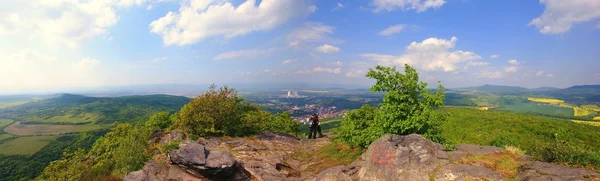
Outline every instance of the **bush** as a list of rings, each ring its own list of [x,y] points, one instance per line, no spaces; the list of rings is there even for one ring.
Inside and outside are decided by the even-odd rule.
[[[298,134],[299,130],[299,124],[290,118],[290,113],[282,113],[275,115],[262,110],[257,106],[246,102],[237,96],[237,91],[226,86],[218,89],[213,84],[207,92],[192,100],[182,108],[180,112],[176,113],[177,117],[173,118],[174,126],[179,129],[184,130],[184,132],[199,136],[207,137],[214,136],[245,136],[255,134],[266,130],[293,134]]]
[[[176,140],[172,140],[170,141],[165,145],[161,148],[162,153],[165,153],[171,150],[178,149],[179,149],[179,147],[180,141]]]
[[[149,120],[145,122],[146,127],[151,130],[162,129],[164,129],[170,126],[171,126],[171,118],[169,114],[169,112],[159,112],[150,117],[150,119]]]
[[[376,80],[376,84],[371,87],[371,92],[384,92],[386,93],[378,109],[370,107],[363,107],[356,112],[350,112],[342,123],[342,127],[337,132],[341,140],[347,143],[360,146],[366,146],[379,137],[385,134],[396,134],[405,135],[414,133],[421,134],[430,139],[437,142],[443,142],[441,135],[441,123],[445,121],[448,117],[442,112],[434,112],[433,110],[443,107],[444,99],[443,87],[439,84],[436,92],[432,94],[430,90],[426,89],[427,83],[419,82],[418,72],[408,65],[405,65],[405,74],[398,72],[395,67],[388,67],[378,66],[374,69],[370,69],[366,76]]]

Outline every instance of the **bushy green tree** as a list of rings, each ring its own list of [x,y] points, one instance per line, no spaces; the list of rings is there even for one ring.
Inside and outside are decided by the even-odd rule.
[[[172,122],[169,112],[159,112],[150,117],[150,119],[149,120],[145,122],[145,124],[148,129],[154,130],[159,129],[163,129],[167,128],[171,126],[171,120]]]
[[[393,67],[376,66],[375,69],[370,69],[366,76],[371,79],[375,79],[376,83],[371,88],[371,92],[386,92],[382,102],[379,106],[379,109],[364,107],[356,112],[350,112],[349,115],[342,124],[341,128],[337,131],[343,141],[355,145],[366,146],[379,137],[385,134],[398,134],[403,135],[415,133],[423,135],[435,141],[442,141],[439,136],[440,128],[440,123],[446,120],[446,117],[442,114],[432,111],[443,106],[444,99],[443,86],[438,85],[437,91],[433,94],[430,89],[426,89],[427,83],[419,82],[419,77],[417,71],[408,65],[405,65],[404,75]],[[374,116],[372,120],[368,120],[369,116]],[[371,115],[368,111],[375,112]]]

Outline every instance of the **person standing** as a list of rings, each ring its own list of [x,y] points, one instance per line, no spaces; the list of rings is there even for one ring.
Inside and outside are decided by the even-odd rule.
[[[314,139],[316,138],[317,126],[316,114],[313,114],[309,119],[309,125],[310,129],[308,137],[308,139]]]
[[[316,128],[319,135],[319,138],[322,138],[323,136],[322,132],[321,131],[320,121],[318,116],[319,115],[315,114],[315,118],[317,125],[316,123],[317,128]]]

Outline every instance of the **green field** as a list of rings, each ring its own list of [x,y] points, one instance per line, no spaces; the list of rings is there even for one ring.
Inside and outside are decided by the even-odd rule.
[[[11,107],[22,105],[26,103],[28,103],[28,101],[19,101],[15,102],[0,102],[0,109]]]
[[[549,105],[543,103],[539,103],[528,101],[525,99],[514,99],[508,104],[504,104],[496,109],[500,110],[511,111],[521,113],[527,113],[532,112],[544,114],[548,115],[563,116],[573,116],[574,112],[572,108],[561,107],[557,106]]]
[[[54,135],[63,133],[76,132],[80,132],[105,128],[112,126],[110,125],[87,124],[83,125],[60,125],[38,124],[20,124],[20,122],[16,123],[11,125],[5,128],[4,131],[11,134],[23,136],[26,135]]]
[[[0,144],[0,154],[11,155],[21,154],[22,155],[30,155],[35,153],[52,141],[56,139],[59,136],[32,136],[30,137],[20,137],[16,139],[8,141],[4,143]]]
[[[13,137],[13,135],[9,134],[0,134],[0,141],[8,138]]]
[[[93,113],[88,113],[84,112],[80,113],[76,113],[72,112],[62,115],[53,116],[53,117],[44,118],[37,116],[29,116],[22,119],[21,122],[35,122],[40,123],[40,122],[52,124],[53,123],[70,123],[74,124],[81,123],[92,123],[96,121],[100,116],[99,114]]]
[[[3,128],[13,123],[14,122],[13,120],[5,119],[0,119],[0,128]]]

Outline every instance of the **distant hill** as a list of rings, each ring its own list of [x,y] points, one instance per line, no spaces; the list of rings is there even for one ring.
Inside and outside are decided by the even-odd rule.
[[[573,86],[566,89],[573,90],[580,90],[584,89],[589,90],[600,90],[600,85],[576,85],[578,86]]]
[[[499,93],[517,93],[531,91],[528,89],[523,87],[513,86],[490,85],[489,85],[487,83],[486,85],[474,87],[456,88],[451,90],[462,91],[475,91],[480,92]]]
[[[560,90],[560,88],[550,87],[538,87],[540,88],[529,89],[532,91],[551,91]]]
[[[160,95],[131,96],[115,97],[89,97],[80,95],[68,94],[63,94],[58,97],[32,102],[22,105],[0,110],[0,118],[7,118],[25,122],[43,122],[46,120],[52,120],[68,118],[82,118],[96,123],[131,122],[146,119],[151,115],[157,112],[164,111],[174,112],[179,110],[181,107],[189,102],[189,98],[180,96]],[[91,117],[89,115],[98,115]]]

